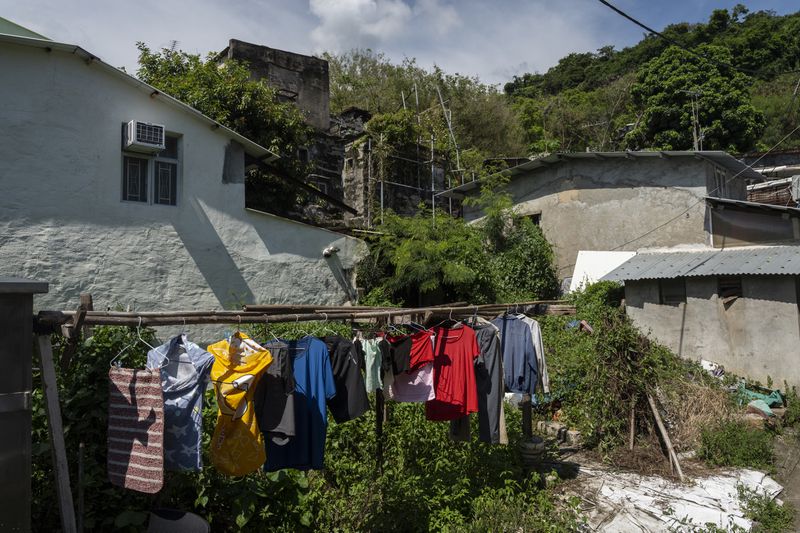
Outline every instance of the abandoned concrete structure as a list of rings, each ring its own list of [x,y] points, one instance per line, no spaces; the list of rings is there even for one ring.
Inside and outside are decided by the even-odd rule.
[[[246,62],[251,70],[253,79],[264,79],[278,91],[278,95],[285,100],[294,102],[306,116],[307,122],[316,129],[324,131],[328,129],[330,123],[328,62],[322,59],[231,39],[227,48],[220,52],[219,61],[231,59]]]
[[[705,359],[721,364],[729,371],[765,383],[771,378],[776,386],[783,388],[784,379],[790,386],[800,386],[800,298],[800,246],[757,246],[725,249],[673,249],[640,253],[606,276],[607,280],[624,281],[626,311],[636,325],[649,335],[682,356],[695,360]],[[794,218],[800,217],[800,210],[795,210]]]
[[[345,159],[342,175],[343,189],[345,202],[354,207],[360,215],[354,218],[353,223],[369,227],[378,222],[383,212],[390,209],[397,214],[411,215],[417,212],[420,204],[430,205],[435,202],[447,203],[448,199],[436,200],[434,195],[446,189],[445,164],[428,148],[418,147],[413,145],[400,152],[393,150],[390,154],[384,149],[379,149],[372,144],[371,140],[358,140],[347,145],[345,149]],[[437,203],[437,207],[443,208],[442,204]]]
[[[746,186],[749,180],[757,180],[763,177],[724,152],[707,151],[703,152],[624,152],[551,154],[509,169],[511,177],[507,189],[512,196],[517,212],[537,222],[554,248],[559,277],[569,277],[579,250],[635,250],[647,247],[710,243],[709,221],[704,198],[710,195],[725,199],[746,200]],[[479,183],[471,182],[450,190],[442,195],[459,199],[479,193]],[[464,207],[463,213],[466,220],[477,220],[482,214],[474,207]],[[663,223],[675,217],[678,212],[681,216],[667,224]]]

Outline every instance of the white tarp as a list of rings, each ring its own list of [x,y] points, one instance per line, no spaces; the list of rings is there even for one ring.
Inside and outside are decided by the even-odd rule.
[[[581,288],[587,284],[594,283],[621,265],[636,254],[636,252],[630,251],[579,251],[570,284],[569,291],[572,292]]]
[[[710,523],[722,528],[730,529],[735,525],[749,532],[752,522],[744,516],[737,488],[740,484],[749,490],[775,498],[782,490],[782,486],[765,474],[752,470],[742,469],[729,471],[723,474],[694,479],[688,484],[678,484],[657,476],[641,476],[636,474],[581,467],[580,497],[590,508],[586,514],[592,531],[608,533],[637,533],[692,530],[692,526],[703,526]]]

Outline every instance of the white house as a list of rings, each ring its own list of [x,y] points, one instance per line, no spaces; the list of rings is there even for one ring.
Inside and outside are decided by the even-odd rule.
[[[76,46],[38,38],[22,32],[0,34],[0,125],[0,275],[22,276],[50,282],[50,292],[36,299],[38,308],[74,309],[80,292],[91,292],[97,309],[120,306],[138,310],[230,308],[243,303],[295,303],[340,304],[355,299],[352,270],[367,247],[358,239],[245,208],[245,154],[261,159],[273,157],[268,150]],[[140,124],[137,138],[127,135],[130,122],[163,125],[165,130]],[[143,153],[137,144],[147,146],[164,142],[164,150]],[[326,259],[321,252],[332,245],[340,250]]]

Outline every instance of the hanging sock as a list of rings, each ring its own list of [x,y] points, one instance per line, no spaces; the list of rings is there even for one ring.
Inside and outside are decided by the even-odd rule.
[[[107,462],[109,480],[112,484],[125,488],[151,494],[160,491],[163,485],[163,441],[164,423],[163,398],[159,372],[155,370],[140,370],[112,367],[109,372],[108,455]]]
[[[216,427],[211,442],[211,461],[221,473],[233,476],[242,476],[257,470],[262,466],[265,460],[264,442],[255,413],[254,398],[258,384],[263,372],[273,361],[270,352],[253,341],[243,333],[237,333],[230,342],[223,340],[208,346],[208,351],[216,358],[210,371],[219,409]]]

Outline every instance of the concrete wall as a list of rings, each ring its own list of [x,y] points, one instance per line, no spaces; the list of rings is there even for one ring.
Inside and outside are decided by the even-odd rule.
[[[706,194],[707,184],[714,180],[714,168],[710,163],[689,157],[675,157],[667,159],[649,157],[645,158],[593,160],[567,160],[551,166],[514,176],[508,187],[519,213],[525,215],[541,214],[540,226],[554,248],[560,278],[570,277],[579,250],[612,250],[672,218],[678,213],[694,205]],[[700,205],[669,225],[618,249],[628,250],[684,244],[705,244],[709,241],[705,228],[705,211]],[[464,206],[464,217],[468,220],[478,219],[482,213],[475,207]],[[731,184],[732,195],[744,197],[745,190],[742,184]]]
[[[231,39],[227,52],[227,58],[248,62],[254,79],[266,79],[271,86],[296,94],[294,101],[299,109],[305,113],[309,124],[320,130],[327,130],[330,124],[329,97],[329,74],[327,61],[314,57],[275,49]]]
[[[659,304],[659,285],[658,280],[628,281],[625,286],[626,310],[636,325],[653,338],[666,345],[683,357],[696,360],[704,359],[720,363],[730,372],[766,383],[770,376],[775,386],[783,388],[784,379],[791,385],[800,386],[800,320],[795,282],[800,282],[795,276],[743,276],[742,281],[742,295],[726,307],[717,294],[717,277],[686,277],[686,302],[673,306]]]
[[[231,141],[191,115],[70,54],[14,45],[3,45],[0,55],[0,70],[13,73],[0,86],[0,273],[50,281],[50,291],[36,302],[43,308],[76,308],[80,291],[92,292],[96,309],[119,306],[142,310],[231,307],[246,302],[276,302],[342,304],[352,296],[351,270],[366,247],[361,240],[245,209],[243,180],[223,179],[226,149]],[[133,119],[165,124],[168,130],[182,135],[177,206],[153,205],[121,201],[122,163],[121,124]],[[341,248],[337,258],[323,259],[321,251],[331,244]],[[229,149],[229,159],[238,151]]]

